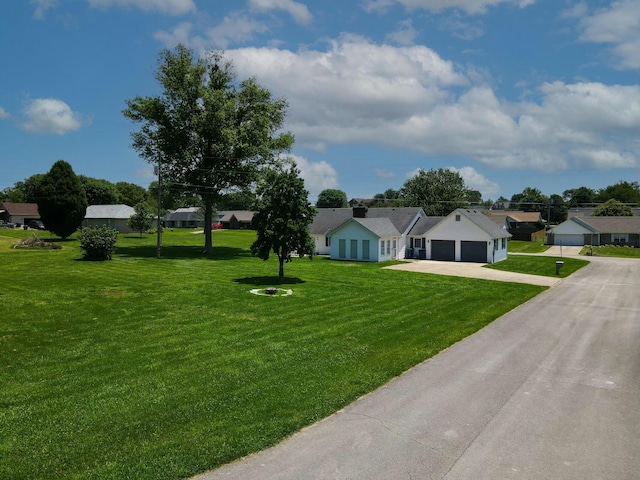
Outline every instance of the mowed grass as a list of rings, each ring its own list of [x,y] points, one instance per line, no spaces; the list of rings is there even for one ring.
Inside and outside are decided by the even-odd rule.
[[[520,253],[533,254],[545,252],[550,246],[545,244],[543,241],[527,241],[509,240],[508,245],[508,253]]]
[[[505,260],[491,264],[485,265],[486,268],[534,275],[558,277],[564,278],[590,263],[586,260],[563,257],[540,256],[524,255],[511,255]],[[558,275],[556,273],[556,262],[561,260],[563,264]]]
[[[640,248],[636,248],[623,246],[586,246],[582,248],[580,255],[589,255],[609,257],[638,258],[640,258]]]
[[[77,240],[62,242],[63,250],[12,250],[15,239],[31,232],[0,233],[0,478],[176,479],[194,475],[274,444],[294,432],[330,414],[401,373],[474,332],[542,291],[542,287],[385,270],[378,264],[299,259],[285,265],[286,285],[294,294],[285,298],[252,295],[249,290],[275,284],[277,260],[261,261],[247,252],[255,233],[247,231],[215,231],[213,256],[201,255],[203,237],[186,231],[164,233],[164,259],[155,259],[155,236],[119,236],[117,253],[111,262],[82,262]]]

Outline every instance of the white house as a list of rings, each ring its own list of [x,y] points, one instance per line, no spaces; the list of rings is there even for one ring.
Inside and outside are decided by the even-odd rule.
[[[133,231],[128,225],[128,219],[135,214],[134,208],[127,205],[122,204],[120,205],[91,205],[87,207],[85,217],[82,223],[83,226],[106,226],[114,229],[121,233],[132,233]]]
[[[350,218],[330,233],[331,244],[330,249],[330,255],[332,259],[378,262],[398,258],[398,249],[402,235],[388,218]]]
[[[554,245],[572,246],[595,245],[605,245],[610,244],[640,247],[640,216],[595,216],[581,217],[575,216],[558,225],[547,232],[547,243]]]
[[[505,229],[499,226],[481,212],[469,209],[456,209],[418,237],[424,239],[424,259],[435,260],[489,263],[497,262],[507,258],[508,239],[512,236]],[[416,237],[410,233],[410,236]]]

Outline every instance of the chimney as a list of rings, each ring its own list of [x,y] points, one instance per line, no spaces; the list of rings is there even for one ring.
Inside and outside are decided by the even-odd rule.
[[[367,214],[367,207],[363,205],[353,206],[353,218],[366,218]]]

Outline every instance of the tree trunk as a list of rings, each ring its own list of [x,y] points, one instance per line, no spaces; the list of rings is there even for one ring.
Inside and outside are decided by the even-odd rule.
[[[212,201],[206,198],[203,198],[205,208],[204,215],[204,227],[205,243],[203,253],[208,254],[213,253],[212,244],[212,230],[211,230],[213,211],[213,205]]]
[[[284,280],[284,260],[285,260],[284,256],[280,255],[278,255],[279,261],[279,283],[282,284]]]

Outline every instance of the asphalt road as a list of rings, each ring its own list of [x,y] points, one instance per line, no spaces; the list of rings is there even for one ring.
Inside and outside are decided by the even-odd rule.
[[[199,480],[238,479],[264,480],[345,479],[565,479],[640,479],[640,260],[592,258],[592,263],[470,337],[420,365],[330,417],[298,433],[275,447],[200,476]]]

